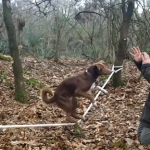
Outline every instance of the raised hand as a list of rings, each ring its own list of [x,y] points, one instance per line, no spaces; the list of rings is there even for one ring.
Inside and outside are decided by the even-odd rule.
[[[133,47],[132,50],[132,52],[130,52],[131,57],[137,62],[143,61],[142,60],[142,54],[138,46],[137,48],[135,47]]]

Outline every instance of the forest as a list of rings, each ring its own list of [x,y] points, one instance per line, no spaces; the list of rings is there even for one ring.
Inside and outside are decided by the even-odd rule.
[[[131,51],[132,47],[139,47],[141,51],[150,54],[150,0],[24,0],[2,0],[0,3],[0,96],[0,149],[5,150],[68,150],[149,150],[150,146],[145,146],[140,143],[137,131],[142,110],[148,95],[148,88],[149,84],[138,69],[129,54]],[[41,89],[48,87],[54,92],[61,82],[68,77],[76,75],[84,71],[91,65],[102,60],[110,70],[114,66],[119,66],[123,68],[113,75],[105,88],[109,94],[100,94],[97,99],[97,107],[92,107],[87,114],[85,122],[81,125],[75,125],[70,127],[62,126],[58,127],[18,128],[2,128],[3,125],[26,125],[66,123],[64,111],[53,104],[46,105],[42,102],[40,93]],[[87,98],[79,97],[77,113],[82,116],[90,104],[90,102]],[[104,75],[97,78],[96,84],[103,87],[109,76]],[[94,97],[98,94],[98,90],[94,90],[90,92]]]

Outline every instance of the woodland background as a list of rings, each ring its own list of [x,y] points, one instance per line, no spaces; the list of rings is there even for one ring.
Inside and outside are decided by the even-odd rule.
[[[22,32],[21,39],[22,39],[21,43],[23,46],[23,51],[26,54],[31,53],[36,56],[40,56],[46,58],[52,58],[55,54],[62,58],[67,57],[89,58],[94,59],[100,58],[112,61],[115,57],[115,53],[118,49],[118,44],[122,19],[122,15],[121,0],[87,0],[83,1],[67,0],[56,0],[52,1],[48,0],[42,1],[32,1],[28,0],[24,1],[15,0],[14,3],[12,0],[12,13],[15,24],[17,29],[17,19],[19,15],[25,19],[25,26]],[[144,51],[149,51],[149,40],[150,36],[149,32],[149,18],[150,14],[149,10],[150,4],[149,0],[143,0],[139,1],[135,1],[135,7],[133,15],[130,24],[129,33],[127,39],[128,40],[127,49],[131,49],[129,47],[138,45]],[[8,43],[5,26],[3,22],[2,7],[1,5],[1,9],[0,40],[0,49],[1,53],[5,54],[9,53]],[[21,38],[18,36],[18,40]],[[58,51],[58,54],[55,52]]]

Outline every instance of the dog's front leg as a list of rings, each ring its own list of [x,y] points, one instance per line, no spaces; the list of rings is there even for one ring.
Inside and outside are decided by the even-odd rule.
[[[85,92],[79,91],[81,90],[76,90],[75,93],[76,96],[80,96],[90,99],[91,102],[94,106],[94,100],[93,96]]]

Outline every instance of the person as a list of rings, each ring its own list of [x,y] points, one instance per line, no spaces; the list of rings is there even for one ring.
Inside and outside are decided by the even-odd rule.
[[[140,118],[140,122],[137,133],[138,133],[139,139],[141,144],[146,146],[150,145],[150,88],[149,90],[149,94],[142,111],[142,113]],[[150,83],[150,56],[145,52],[140,52],[142,51],[138,48],[140,47],[134,47],[132,48],[132,52],[130,52],[130,54],[137,67],[142,73],[145,79]]]

